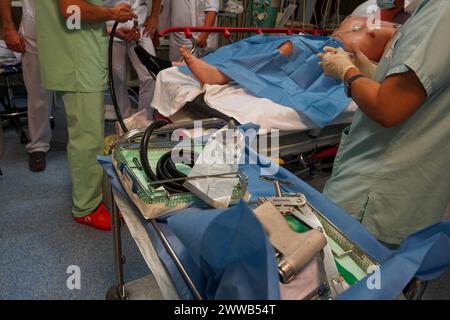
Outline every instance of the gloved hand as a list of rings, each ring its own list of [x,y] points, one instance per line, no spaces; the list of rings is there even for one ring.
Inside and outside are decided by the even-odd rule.
[[[346,52],[341,48],[337,48],[325,47],[324,50],[326,53],[322,54],[318,54],[318,57],[322,59],[320,63],[324,69],[325,75],[344,81],[345,74],[352,68],[357,68],[353,62],[352,62],[350,54]]]
[[[365,75],[370,78],[372,78],[378,66],[374,63],[358,48],[354,48],[354,53],[352,59],[351,59],[355,66]]]

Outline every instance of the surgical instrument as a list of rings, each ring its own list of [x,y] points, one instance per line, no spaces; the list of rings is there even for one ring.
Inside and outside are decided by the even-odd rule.
[[[237,176],[241,173],[239,172],[232,172],[228,173],[218,174],[208,175],[198,176],[184,177],[171,179],[163,180],[158,180],[149,182],[148,185],[153,185],[164,184],[169,182],[173,182],[186,181],[199,179],[210,178],[219,178],[223,177],[224,178],[229,177],[233,175]]]
[[[323,233],[318,230],[310,230],[304,234],[297,233],[291,229],[288,223],[272,203],[269,200],[253,211],[262,224],[272,244],[279,254],[278,265],[279,272],[282,282],[288,283],[294,279],[301,269],[305,266],[327,245],[327,241]]]
[[[288,186],[289,187],[293,187],[293,185],[291,182],[284,180],[277,180],[277,179],[266,176],[260,176],[259,180],[271,183],[273,183],[275,188],[276,196],[278,197],[282,197],[283,195],[282,189],[282,185]]]
[[[281,184],[289,187],[293,187],[294,185],[290,181],[286,180],[281,180],[277,179],[267,176],[260,176],[259,179],[266,182],[272,183],[276,181],[277,181]]]
[[[306,199],[302,194],[297,196],[293,196],[277,197],[266,200],[272,203],[284,215],[286,214],[291,215],[297,218],[302,222],[307,224],[312,229],[326,237],[327,233],[316,215],[308,207]],[[323,262],[328,283],[332,291],[333,297],[334,297],[343,292],[343,288],[342,281],[334,261],[333,254],[330,245],[326,239],[325,244],[319,251],[322,251]],[[286,274],[285,277],[293,277],[292,272],[299,269],[295,269],[295,263],[293,268],[281,269],[281,272]],[[297,263],[303,262],[300,260],[294,262]],[[287,204],[290,200],[291,204]]]
[[[315,289],[310,293],[303,298],[303,300],[316,300],[321,298],[325,296],[329,293],[329,287],[327,283],[325,282]]]

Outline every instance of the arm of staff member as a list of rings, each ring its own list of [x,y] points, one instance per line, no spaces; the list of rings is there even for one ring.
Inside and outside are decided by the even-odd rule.
[[[144,29],[143,36],[151,38],[153,38],[155,34],[157,27],[158,24],[161,7],[161,0],[153,0],[152,2],[152,6],[150,15],[148,16],[146,21],[144,25]]]
[[[207,11],[205,14],[205,21],[203,27],[207,28],[215,26],[217,14],[217,12],[213,11]],[[207,40],[210,33],[206,32],[201,32],[197,40],[197,43],[200,48],[205,48],[207,45]]]
[[[0,17],[2,21],[5,34],[5,38],[4,40],[8,48],[13,51],[23,53],[26,51],[25,42],[21,34],[17,31],[12,18],[11,0],[0,0]]]
[[[427,97],[426,91],[416,74],[412,70],[404,73],[394,74],[388,77],[381,83],[379,83],[366,77],[362,77],[352,82],[351,87],[352,97],[360,109],[370,118],[386,128],[391,128],[397,126],[411,117],[425,101]],[[326,75],[343,81],[347,81],[359,74],[363,74],[363,72],[357,68],[350,54],[341,48],[332,50],[324,50],[327,52],[318,56],[322,59],[321,64]]]
[[[84,0],[59,0],[59,8],[60,12],[63,17],[68,18],[72,15],[72,10],[68,10],[74,5],[80,8],[81,16],[81,20],[84,22],[101,22],[113,20],[122,23],[126,22],[133,19],[137,18],[137,16],[131,9],[130,5],[125,3],[120,3],[113,7],[109,7],[97,6],[90,3]]]

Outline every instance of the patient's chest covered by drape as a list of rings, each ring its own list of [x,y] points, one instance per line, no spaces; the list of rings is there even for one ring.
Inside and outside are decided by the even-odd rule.
[[[325,76],[316,53],[325,46],[342,47],[341,43],[329,37],[299,36],[267,36],[257,35],[221,48],[205,57],[204,60],[218,69],[251,93],[259,97],[266,98],[301,112],[322,127],[328,124],[348,106],[350,99],[346,96],[343,84],[341,82]],[[282,55],[278,50],[279,46],[290,40],[293,45],[292,53],[288,56]],[[184,66],[181,70],[185,73],[191,72]]]

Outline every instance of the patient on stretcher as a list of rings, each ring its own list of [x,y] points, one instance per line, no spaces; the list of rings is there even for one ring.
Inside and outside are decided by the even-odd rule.
[[[396,23],[382,22],[379,29],[371,29],[367,23],[368,18],[351,16],[344,21],[331,37],[303,36],[278,36],[274,37],[258,36],[251,37],[221,48],[202,59],[195,58],[186,48],[179,49],[186,63],[163,61],[153,56],[145,63],[156,75],[161,69],[186,64],[188,68],[180,67],[180,72],[193,75],[202,85],[223,85],[228,83],[232,80],[256,97],[265,98],[304,114],[320,127],[325,126],[339,115],[349,105],[350,100],[346,95],[341,82],[324,76],[322,67],[318,65],[319,61],[316,55],[326,46],[341,47],[350,53],[358,49],[374,62],[379,61],[386,46],[393,37],[396,31]]]
[[[397,24],[384,21],[381,24],[380,29],[369,29],[367,23],[368,17],[359,17],[349,16],[335,31],[331,37],[341,42],[346,51],[353,52],[355,48],[360,50],[371,60],[375,62],[379,61],[387,44],[394,36]],[[171,62],[152,56],[146,57],[146,67],[155,74],[158,74],[160,71],[173,66],[180,66],[187,65],[202,84],[227,84],[231,79],[222,73],[213,66],[198,58],[191,54],[185,46],[179,49],[184,61],[185,62]],[[288,40],[277,49],[281,55],[288,56],[292,54],[293,48],[293,42]]]
[[[371,61],[378,62],[381,58],[387,44],[394,36],[396,28],[395,24],[384,22],[380,29],[369,30],[366,26],[367,18],[361,17],[350,17],[344,21],[340,27],[333,33],[333,38],[342,42],[344,49],[349,52],[353,52],[357,48],[368,57]],[[227,83],[233,80],[218,69],[205,61],[196,57],[184,46],[179,50],[186,64],[201,84],[222,85]],[[293,42],[289,40],[282,44],[278,49],[280,54],[287,57],[291,55],[293,51]]]

